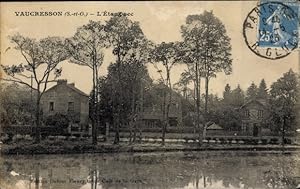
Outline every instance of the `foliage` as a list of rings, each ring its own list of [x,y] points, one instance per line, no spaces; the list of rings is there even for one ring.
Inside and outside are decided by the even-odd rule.
[[[248,101],[252,100],[257,99],[258,91],[257,85],[253,82],[252,82],[250,86],[248,88],[246,92],[246,100]]]
[[[69,125],[70,120],[69,119],[67,115],[65,115],[57,113],[58,114],[48,116],[45,120],[45,124],[48,126],[52,126],[64,128],[67,128]]]
[[[63,39],[58,37],[48,37],[37,41],[37,40],[30,38],[18,34],[10,37],[11,41],[14,45],[14,49],[20,52],[24,59],[25,63],[22,63],[10,66],[6,65],[1,65],[2,69],[6,73],[7,77],[2,80],[17,83],[28,86],[29,87],[36,91],[37,95],[36,99],[35,120],[36,129],[35,138],[36,142],[40,142],[40,133],[39,128],[41,124],[40,121],[41,112],[40,109],[40,101],[43,94],[46,91],[48,83],[53,81],[61,75],[62,69],[58,68],[58,64],[63,61],[67,59],[68,54],[65,48],[65,43]],[[31,79],[33,84],[30,83]]]
[[[157,109],[162,112],[164,120],[163,127],[163,139],[169,123],[169,112],[174,92],[171,82],[171,71],[177,63],[185,63],[187,68],[182,74],[179,82],[173,87],[178,91],[183,93],[183,116],[187,124],[200,126],[200,113],[204,115],[204,121],[213,121],[221,125],[227,130],[234,130],[240,127],[242,116],[239,108],[246,102],[253,100],[264,100],[270,104],[271,118],[268,122],[273,124],[273,130],[281,131],[282,124],[288,130],[296,130],[297,111],[299,111],[299,102],[297,98],[299,94],[297,76],[292,70],[286,73],[282,77],[272,84],[269,91],[263,78],[258,86],[252,82],[245,94],[239,85],[234,90],[228,83],[225,87],[222,99],[208,93],[210,79],[214,78],[219,73],[231,74],[232,70],[231,47],[224,24],[212,12],[204,11],[201,15],[188,15],[185,22],[181,27],[183,42],[165,42],[155,45],[146,38],[138,22],[130,20],[128,17],[115,15],[104,23],[97,21],[92,21],[78,28],[74,35],[67,40],[57,37],[49,37],[39,40],[26,37],[18,34],[10,37],[11,41],[14,45],[14,49],[21,53],[25,62],[9,66],[0,65],[7,76],[4,80],[24,85],[28,88],[12,85],[0,86],[1,118],[5,117],[13,123],[20,121],[28,122],[29,115],[34,107],[35,113],[35,122],[37,129],[40,125],[40,100],[47,87],[48,83],[54,81],[61,75],[62,69],[58,67],[59,63],[69,58],[70,62],[91,68],[93,72],[93,87],[90,100],[90,116],[93,122],[93,127],[101,121],[111,123],[117,132],[115,142],[119,143],[119,127],[133,125],[138,115],[147,108]],[[99,77],[98,72],[104,60],[104,51],[110,47],[115,60],[108,68],[108,75],[104,77]],[[160,84],[153,84],[146,66],[148,62],[152,63],[160,75]],[[47,118],[46,123],[52,125],[64,125],[71,120],[61,115]],[[200,109],[201,104],[200,93],[201,78],[205,79],[204,109]],[[195,102],[190,102],[188,85],[192,82],[194,86],[194,91],[192,97]],[[34,90],[34,106],[28,94],[29,90]],[[197,112],[197,124],[195,124],[195,112]],[[96,137],[96,132],[93,128],[93,137]],[[38,129],[35,136],[39,137]],[[162,69],[157,65],[162,65]]]
[[[129,58],[134,54],[134,50],[138,49],[140,44],[139,43],[140,41],[144,41],[145,39],[143,32],[140,27],[139,22],[132,21],[126,17],[125,16],[119,17],[121,16],[114,16],[109,20],[108,20],[105,26],[105,31],[109,32],[109,35],[108,40],[110,44],[110,45],[113,49],[112,53],[116,56],[117,56],[117,61],[122,61],[126,59],[124,58]]]
[[[66,40],[67,42],[67,49],[71,56],[70,59],[71,62],[80,65],[87,66],[94,70],[93,66],[98,67],[102,65],[103,59],[103,49],[109,45],[107,42],[107,34],[104,30],[104,25],[99,21],[89,21],[89,23],[78,28],[74,36]]]
[[[162,42],[155,47],[151,53],[150,58],[153,62],[154,67],[155,67],[160,75],[160,81],[162,81],[163,85],[167,86],[168,88],[167,93],[164,93],[163,108],[162,115],[163,119],[162,136],[162,145],[164,145],[165,135],[166,130],[169,124],[169,115],[172,98],[172,87],[170,73],[172,69],[175,64],[181,61],[181,56],[180,43],[176,42],[170,42],[168,43]],[[163,71],[158,68],[158,66],[156,65],[160,63],[163,65],[164,69],[165,76],[163,76]],[[165,99],[168,98],[168,100]]]
[[[223,99],[219,99],[215,98],[211,95],[209,97],[210,106],[210,110],[208,114],[208,120],[218,123],[222,126],[227,130],[234,130],[240,128],[243,116],[239,109],[244,103],[253,100],[264,100],[265,109],[270,112],[271,118],[266,117],[262,122],[263,126],[266,126],[276,132],[282,131],[282,127],[284,124],[285,130],[290,131],[295,131],[297,128],[297,112],[299,111],[298,90],[298,81],[297,79],[298,75],[291,70],[290,70],[275,82],[271,85],[270,94],[269,93],[265,83],[264,79],[261,80],[259,89],[253,82],[248,88],[247,92],[245,97],[243,90],[238,85],[233,91],[228,83],[225,87],[223,94]]]
[[[152,82],[148,74],[148,72],[145,66],[141,64],[127,62],[123,64],[121,72],[120,71],[122,79],[121,81],[122,90],[122,94],[124,99],[121,106],[122,117],[122,121],[124,124],[128,122],[132,113],[131,109],[132,103],[131,105],[133,99],[136,108],[141,100],[139,91],[141,90],[141,86],[145,90]],[[99,97],[100,95],[100,107],[101,111],[100,116],[101,116],[101,120],[105,120],[109,122],[113,121],[114,116],[114,111],[118,106],[114,95],[114,91],[116,91],[118,86],[117,82],[117,75],[118,73],[116,64],[111,64],[108,69],[108,76],[100,78],[99,90],[100,92]],[[137,78],[137,71],[139,71],[139,75]],[[142,80],[144,85],[141,85]],[[147,103],[146,101],[143,103]]]
[[[231,96],[232,94],[232,99],[231,104],[236,107],[241,107],[245,102],[245,96],[243,91],[240,87],[240,85],[238,85],[236,89],[233,90]]]
[[[0,123],[4,125],[16,124],[20,123],[21,124],[32,124],[32,118],[34,111],[35,105],[31,103],[34,101],[36,97],[36,92],[35,94],[33,90],[32,96],[32,100],[30,94],[31,93],[31,89],[26,86],[12,83],[11,84],[5,83],[0,83],[0,116],[1,118]]]
[[[235,131],[236,130],[240,129],[241,124],[241,120],[242,116],[240,111],[239,113],[239,109],[244,103],[244,95],[242,90],[239,85],[233,90],[231,90],[230,84],[226,84],[223,94],[223,99],[220,99],[216,97],[218,96],[209,95],[208,101],[210,105],[209,111],[208,112],[207,119],[221,125],[225,130]]]
[[[108,38],[109,34],[105,30],[105,26],[99,21],[89,21],[89,23],[78,28],[75,34],[72,38],[66,40],[67,42],[67,48],[70,55],[70,59],[71,63],[74,63],[80,65],[89,67],[92,71],[92,80],[93,85],[91,94],[90,99],[90,117],[92,121],[92,128],[93,144],[97,144],[97,126],[99,123],[99,111],[97,108],[97,104],[99,103],[97,87],[98,85],[98,75],[99,69],[102,64],[104,59],[104,55],[103,50],[109,46]]]
[[[125,94],[126,89],[124,85],[122,85],[122,81],[125,80],[123,72],[127,72],[124,70],[125,64],[136,63],[143,66],[148,58],[148,48],[151,43],[146,39],[140,26],[138,22],[130,20],[128,17],[115,15],[109,19],[106,23],[105,27],[105,31],[109,33],[108,40],[109,43],[112,48],[112,53],[116,58],[115,67],[113,68],[116,72],[114,85],[112,87],[112,100],[116,108],[113,108],[113,124],[116,129],[115,139],[114,143],[119,143],[119,129],[126,116],[124,116],[125,112],[121,110],[124,109],[124,104],[126,103]],[[132,100],[132,107],[130,112],[132,112],[132,117],[134,117],[134,109],[136,109]]]
[[[267,88],[266,83],[264,79],[262,79],[259,85],[259,87],[257,93],[257,98],[267,100],[269,99],[268,89]]]
[[[61,72],[61,68],[57,68],[58,64],[67,58],[68,55],[64,47],[64,42],[61,38],[57,37],[50,37],[42,39],[38,41],[30,38],[24,37],[18,34],[10,37],[11,42],[15,44],[14,49],[19,50],[25,61],[26,62],[17,65],[13,65],[9,66],[1,65],[2,68],[9,78],[3,79],[9,81],[10,81],[26,85],[29,87],[39,91],[41,93],[45,91],[50,78],[52,73],[54,75],[54,79],[60,76]],[[36,88],[28,83],[28,81],[31,77],[32,74],[34,80],[36,84]],[[43,73],[40,77],[38,74],[39,72]],[[45,87],[40,88],[42,84]]]
[[[221,110],[217,111],[219,113],[216,117],[220,118],[218,123],[226,130],[232,131],[236,131],[240,130],[241,124],[242,112],[240,112],[237,108],[233,108],[233,106],[223,106]]]
[[[229,84],[226,84],[223,94],[223,97],[224,101],[228,102],[229,104],[231,100],[231,92],[232,94],[231,88]]]
[[[274,129],[278,131],[282,130],[281,126],[284,125],[285,129],[295,131],[297,112],[298,94],[298,90],[299,86],[296,73],[291,70],[287,71],[289,72],[282,74],[284,75],[271,85],[270,96],[271,94],[271,101],[270,99],[271,107],[271,111],[272,118],[271,118],[274,125]]]
[[[208,99],[209,93],[208,95],[209,82],[210,78],[215,77],[217,73],[224,71],[225,74],[230,74],[232,70],[231,47],[230,42],[230,38],[227,36],[225,27],[221,21],[213,14],[213,12],[204,11],[204,13],[197,15],[189,15],[186,19],[186,24],[181,27],[182,36],[184,40],[184,47],[186,54],[184,57],[184,61],[196,65],[197,75],[205,78],[205,112],[207,112]],[[198,82],[199,78],[194,78]]]

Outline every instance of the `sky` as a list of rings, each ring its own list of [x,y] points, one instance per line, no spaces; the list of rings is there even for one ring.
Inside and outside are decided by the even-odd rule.
[[[204,10],[211,11],[222,21],[225,26],[228,35],[231,39],[233,61],[232,66],[233,71],[231,75],[225,75],[221,73],[211,80],[210,85],[209,92],[221,96],[225,86],[228,82],[234,88],[239,84],[244,91],[253,82],[258,85],[261,79],[264,78],[268,86],[282,76],[282,74],[292,68],[297,73],[299,69],[299,50],[295,50],[285,58],[276,60],[270,60],[259,57],[248,49],[245,42],[242,34],[243,28],[243,23],[247,15],[256,5],[256,1],[200,1],[195,2],[191,1],[185,2],[177,1],[175,2],[67,2],[8,2],[0,4],[1,44],[1,64],[6,65],[18,64],[24,61],[20,53],[10,48],[12,45],[7,37],[14,34],[19,33],[25,36],[38,39],[50,36],[72,37],[78,27],[88,23],[89,20],[102,21],[108,20],[110,16],[97,16],[97,12],[128,12],[134,14],[129,18],[135,21],[139,21],[142,29],[146,37],[156,43],[176,41],[181,41],[180,26],[184,24],[187,16],[193,14],[201,14]],[[59,64],[63,69],[61,78],[75,83],[76,87],[89,94],[92,87],[92,73],[89,68],[69,63],[66,61]],[[85,16],[64,16],[60,17],[40,16],[16,16],[16,13],[21,11],[60,11],[73,13],[78,12],[87,12],[95,15]],[[105,54],[104,62],[100,69],[100,75],[107,75],[107,66],[115,60],[110,51],[106,51]],[[172,84],[177,82],[185,68],[183,65],[178,65],[173,68],[171,75]],[[148,66],[150,75],[156,81],[159,77],[157,72],[152,66]]]

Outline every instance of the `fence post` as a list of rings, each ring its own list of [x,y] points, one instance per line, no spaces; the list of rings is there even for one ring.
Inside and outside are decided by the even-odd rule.
[[[107,141],[109,136],[109,124],[107,121],[105,124],[105,134],[104,141]]]

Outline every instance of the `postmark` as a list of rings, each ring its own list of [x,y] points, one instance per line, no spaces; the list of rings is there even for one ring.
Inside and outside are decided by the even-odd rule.
[[[299,23],[298,6],[294,6],[285,4],[280,2],[266,2],[260,4],[251,10],[251,11],[247,16],[244,22],[243,27],[243,33],[245,41],[249,49],[257,55],[263,58],[272,59],[278,59],[283,58],[290,54],[292,51],[298,47]]]

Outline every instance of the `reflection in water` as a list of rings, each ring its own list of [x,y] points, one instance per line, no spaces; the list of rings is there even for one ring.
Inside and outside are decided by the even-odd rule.
[[[252,188],[270,188],[274,189],[280,188],[284,189],[295,188],[299,184],[300,168],[300,154],[292,154],[288,155],[264,153],[228,152],[183,152],[181,153],[164,153],[142,154],[106,154],[58,155],[28,156],[8,156],[0,158],[0,188],[9,189],[102,189],[115,188],[113,189],[126,188],[135,189],[142,188],[184,188],[188,189],[197,188],[217,189],[228,188],[232,189],[241,188],[249,189]]]

